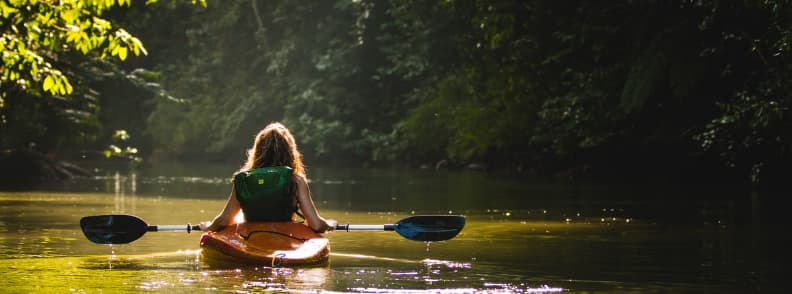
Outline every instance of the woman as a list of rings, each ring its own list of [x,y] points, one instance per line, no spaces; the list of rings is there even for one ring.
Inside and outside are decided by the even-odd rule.
[[[284,125],[276,122],[266,126],[255,138],[253,147],[247,151],[247,160],[243,167],[235,174],[232,189],[225,207],[219,215],[211,222],[203,222],[199,225],[203,231],[217,231],[233,223],[234,218],[241,209],[244,214],[246,221],[293,221],[295,214],[302,216],[313,231],[322,232],[335,229],[335,222],[331,220],[326,220],[319,215],[311,197],[301,156],[291,133]]]

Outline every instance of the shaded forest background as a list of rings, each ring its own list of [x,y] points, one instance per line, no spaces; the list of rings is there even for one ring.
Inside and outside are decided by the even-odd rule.
[[[58,95],[2,80],[0,148],[7,153],[22,149],[67,156],[105,149],[121,128],[129,134],[128,145],[137,147],[146,165],[166,160],[215,161],[239,164],[255,133],[270,121],[282,121],[292,129],[310,165],[359,166],[385,166],[389,165],[471,167],[553,177],[659,178],[688,183],[738,183],[747,187],[780,187],[790,160],[790,136],[792,5],[789,1],[615,1],[592,3],[569,1],[280,1],[208,1],[206,9],[185,1],[164,1],[146,6],[142,1],[108,10],[104,17],[140,39],[149,55],[130,56],[123,61],[65,51],[51,59],[62,68],[74,87],[72,95]]]

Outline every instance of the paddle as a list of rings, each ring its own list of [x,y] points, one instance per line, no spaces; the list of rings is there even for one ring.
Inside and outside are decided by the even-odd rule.
[[[96,216],[89,216],[83,217],[80,221],[80,226],[87,239],[95,243],[104,244],[125,244],[136,240],[149,231],[177,231],[186,230],[188,233],[193,230],[200,231],[199,225],[169,225],[151,226],[141,219],[135,216],[129,215],[98,215]]]
[[[448,240],[454,237],[461,231],[465,224],[465,217],[457,215],[418,215],[405,218],[393,224],[377,225],[337,225],[335,230],[356,231],[394,231],[403,237],[411,240],[428,242],[431,241],[441,241]]]
[[[131,215],[98,215],[83,217],[80,221],[81,228],[87,239],[97,244],[125,244],[136,240],[147,232],[154,231],[179,231],[186,230],[188,233],[193,230],[200,230],[199,226],[183,225],[166,225],[154,226],[146,224],[142,219]],[[394,224],[374,225],[337,225],[335,230],[352,231],[394,231],[405,238],[417,241],[441,241],[453,238],[461,231],[465,223],[465,217],[456,215],[419,215],[402,219]]]

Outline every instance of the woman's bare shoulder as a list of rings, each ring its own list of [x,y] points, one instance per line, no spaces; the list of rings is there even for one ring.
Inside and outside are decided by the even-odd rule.
[[[294,176],[293,174],[293,181],[294,183],[302,185],[303,184],[307,184],[307,180],[304,176],[295,174]]]

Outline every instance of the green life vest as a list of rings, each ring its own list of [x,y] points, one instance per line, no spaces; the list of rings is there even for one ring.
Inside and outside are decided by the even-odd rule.
[[[297,209],[294,204],[293,199],[293,172],[291,168],[287,167],[263,167],[240,172],[234,176],[234,186],[236,191],[236,195],[247,222],[264,221],[292,221],[292,215]]]

